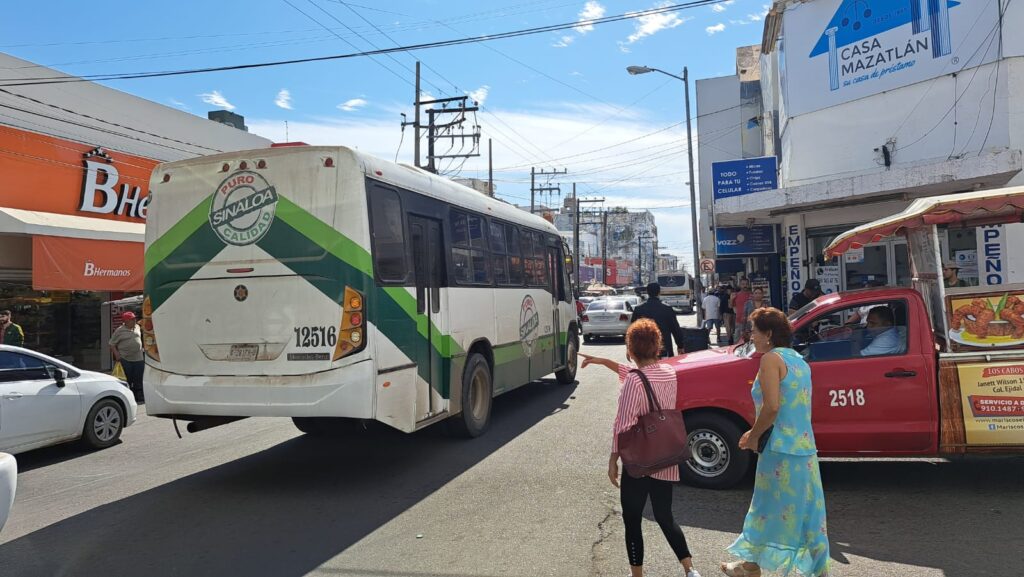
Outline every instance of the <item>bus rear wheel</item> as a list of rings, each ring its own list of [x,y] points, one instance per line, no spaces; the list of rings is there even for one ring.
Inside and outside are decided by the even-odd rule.
[[[574,383],[576,379],[579,345],[579,339],[578,334],[574,331],[570,331],[566,346],[566,366],[555,373],[557,381],[561,384],[570,384]]]
[[[453,416],[449,421],[450,430],[458,436],[469,438],[478,437],[484,433],[490,424],[491,409],[493,401],[493,385],[490,367],[483,355],[474,352],[469,357],[463,373],[461,396],[461,410],[460,414]]]

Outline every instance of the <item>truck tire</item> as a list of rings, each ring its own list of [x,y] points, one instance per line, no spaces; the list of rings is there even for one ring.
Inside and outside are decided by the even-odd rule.
[[[450,431],[457,436],[468,438],[474,438],[483,434],[489,426],[493,397],[493,383],[491,371],[486,359],[479,353],[472,353],[469,357],[463,373],[461,397],[461,412],[448,420],[448,426]]]
[[[566,348],[566,355],[567,363],[566,367],[560,370],[555,373],[557,381],[561,384],[572,384],[575,382],[578,363],[579,338],[575,331],[570,331],[567,341]]]
[[[686,483],[697,487],[711,489],[727,489],[732,487],[745,477],[754,459],[754,454],[750,451],[738,449],[738,441],[743,432],[737,424],[723,415],[705,412],[692,414],[685,417],[692,457],[690,461],[680,466],[681,476]]]

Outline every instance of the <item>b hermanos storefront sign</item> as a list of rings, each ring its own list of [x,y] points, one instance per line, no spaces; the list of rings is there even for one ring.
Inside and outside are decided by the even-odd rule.
[[[0,127],[0,193],[0,208],[11,230],[0,230],[0,234],[32,235],[32,285],[37,290],[137,291],[142,289],[144,224],[149,200],[149,177],[157,161],[9,127]]]

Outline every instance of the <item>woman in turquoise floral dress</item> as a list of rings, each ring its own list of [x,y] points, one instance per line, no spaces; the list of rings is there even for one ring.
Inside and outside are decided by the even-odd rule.
[[[795,572],[806,577],[817,577],[829,573],[829,553],[825,505],[811,421],[811,370],[799,353],[790,348],[792,328],[784,313],[774,308],[761,308],[751,314],[751,339],[757,352],[764,353],[752,391],[757,417],[753,427],[740,438],[740,449],[757,450],[761,436],[773,425],[766,447],[758,459],[754,492],[741,535],[727,550],[741,561],[722,564],[722,570],[728,577],[760,577],[762,570],[788,575]]]

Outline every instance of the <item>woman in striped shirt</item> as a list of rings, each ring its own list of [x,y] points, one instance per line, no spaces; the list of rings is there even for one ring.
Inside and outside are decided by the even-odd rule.
[[[636,424],[640,416],[648,412],[649,408],[641,377],[630,372],[634,367],[603,358],[580,354],[583,359],[582,368],[596,363],[618,373],[621,386],[616,417],[613,428],[612,445],[608,468],[608,475],[613,485],[620,488],[620,494],[628,558],[632,577],[642,577],[644,546],[641,526],[643,511],[649,496],[655,518],[684,569],[686,577],[701,577],[693,567],[692,558],[682,531],[673,518],[672,507],[672,483],[680,480],[678,466],[673,466],[637,479],[626,473],[619,479],[618,435]],[[674,370],[668,365],[660,362],[661,334],[656,324],[651,319],[639,319],[630,326],[626,335],[627,356],[647,377],[660,406],[671,407],[676,403],[677,382]]]

